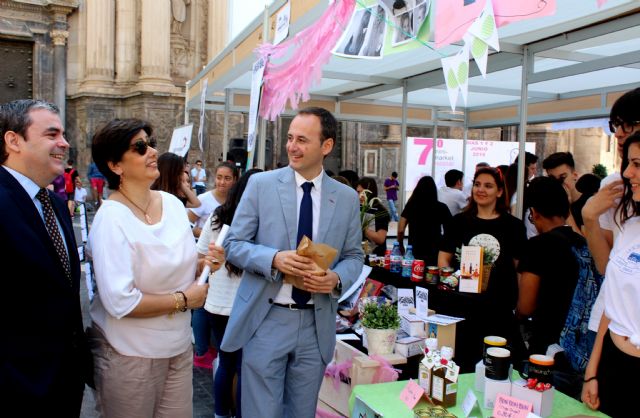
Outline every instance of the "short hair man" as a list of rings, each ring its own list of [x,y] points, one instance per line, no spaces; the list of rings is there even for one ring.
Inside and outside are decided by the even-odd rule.
[[[56,105],[37,100],[17,100],[0,105],[0,214],[0,241],[4,244],[0,255],[5,277],[3,288],[8,296],[3,303],[5,311],[16,314],[4,315],[0,319],[3,341],[0,347],[0,394],[21,410],[21,415],[44,416],[54,412],[60,416],[79,417],[85,379],[91,376],[91,359],[83,330],[79,291],[80,269],[76,243],[67,206],[60,198],[45,188],[64,171],[64,159],[69,147]],[[25,300],[30,301],[25,309]]]
[[[323,159],[333,150],[336,133],[336,121],[331,113],[321,108],[309,108],[299,111],[289,127],[287,143],[289,166],[252,176],[237,209],[224,246],[229,261],[244,271],[221,347],[225,352],[243,348],[242,381],[242,412],[246,417],[315,417],[317,398],[325,367],[331,361],[335,344],[335,315],[340,288],[347,289],[359,275],[363,261],[358,196],[354,190],[328,177],[323,169]],[[309,257],[297,255],[295,250],[303,233],[315,242],[324,243],[336,249],[338,253],[326,275]]]
[[[531,318],[531,335],[529,341],[529,352],[534,353],[546,353],[548,346],[558,343],[572,302],[574,293],[579,276],[578,265],[572,247],[581,248],[585,243],[584,238],[575,232],[565,223],[569,213],[569,202],[564,189],[559,182],[549,177],[539,177],[532,180],[527,189],[526,204],[529,209],[529,218],[540,234],[528,240],[518,265],[520,276],[518,283],[519,295],[515,314],[521,318]],[[582,380],[579,375],[578,379],[572,378],[565,381],[556,381],[554,385],[567,384],[560,389],[576,397],[581,392]],[[561,362],[558,357],[555,370],[572,376],[581,373],[573,370],[566,360]]]
[[[582,195],[575,186],[579,176],[575,169],[575,163],[572,154],[569,152],[556,152],[544,159],[542,165],[548,176],[560,181],[563,185],[569,196],[570,202],[574,202]]]
[[[445,185],[438,190],[438,200],[447,205],[452,215],[455,215],[461,212],[466,206],[468,202],[467,198],[462,190],[463,186],[463,177],[464,173],[462,171],[455,169],[451,169],[445,175]]]
[[[536,155],[527,151],[525,153],[525,164],[527,176],[526,180],[531,180],[536,176],[537,172],[537,164],[539,157]],[[519,157],[518,155],[514,160],[514,164],[518,165]]]
[[[385,180],[383,185],[386,195],[392,221],[398,222],[399,219],[396,206],[397,196],[397,192],[399,189],[399,182],[397,181],[398,173],[393,171],[390,177]]]
[[[202,194],[206,192],[206,182],[207,178],[205,169],[203,168],[203,164],[201,160],[197,160],[195,163],[195,167],[191,168],[192,187],[194,187],[196,191],[196,195]]]

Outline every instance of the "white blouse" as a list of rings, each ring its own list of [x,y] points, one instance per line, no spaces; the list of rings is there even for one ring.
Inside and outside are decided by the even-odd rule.
[[[209,276],[209,283],[210,285],[204,307],[210,313],[227,316],[231,315],[231,309],[241,280],[241,276],[230,275],[224,264],[220,269]],[[204,255],[208,254],[208,246],[210,242],[215,242],[220,230],[212,231],[211,225],[214,214],[207,219],[197,243],[197,252]]]
[[[92,255],[97,292],[91,304],[90,313],[93,322],[103,330],[107,340],[120,354],[149,358],[168,358],[182,353],[189,348],[191,331],[190,324],[191,315],[189,311],[147,318],[136,318],[126,317],[140,302],[144,293],[162,295],[170,294],[178,290],[185,290],[195,279],[197,256],[191,229],[183,204],[171,194],[160,192],[162,200],[162,218],[157,224],[147,225],[136,217],[127,206],[112,200],[105,200],[96,215],[89,235],[88,253]]]
[[[604,296],[605,314],[611,321],[608,329],[619,335],[629,337],[631,343],[640,348],[640,294],[640,217],[636,216],[628,220],[622,225],[622,229],[614,243],[606,270],[603,288]]]

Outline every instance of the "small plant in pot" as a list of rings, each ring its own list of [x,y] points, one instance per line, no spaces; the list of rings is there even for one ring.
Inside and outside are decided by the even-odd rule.
[[[400,326],[400,317],[396,307],[388,302],[380,304],[376,302],[369,302],[364,305],[364,310],[362,314],[362,324],[365,329],[368,345],[368,351],[370,355],[391,354],[394,348],[396,339],[397,331]]]

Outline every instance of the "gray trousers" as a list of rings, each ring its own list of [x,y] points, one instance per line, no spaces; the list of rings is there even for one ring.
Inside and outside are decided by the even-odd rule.
[[[242,415],[248,417],[277,418],[314,418],[319,391],[326,365],[323,361],[319,349],[315,326],[314,309],[294,310],[273,306],[252,338],[243,348],[242,377]]]

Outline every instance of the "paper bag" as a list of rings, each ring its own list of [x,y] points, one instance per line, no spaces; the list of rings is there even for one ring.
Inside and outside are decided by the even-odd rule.
[[[321,270],[321,272],[315,272],[319,275],[327,270],[337,255],[337,250],[326,244],[312,242],[307,236],[303,236],[297,248],[296,253],[299,255],[311,258],[318,266]],[[295,276],[285,273],[284,282],[291,284],[301,289],[304,289],[302,278],[299,276]]]

